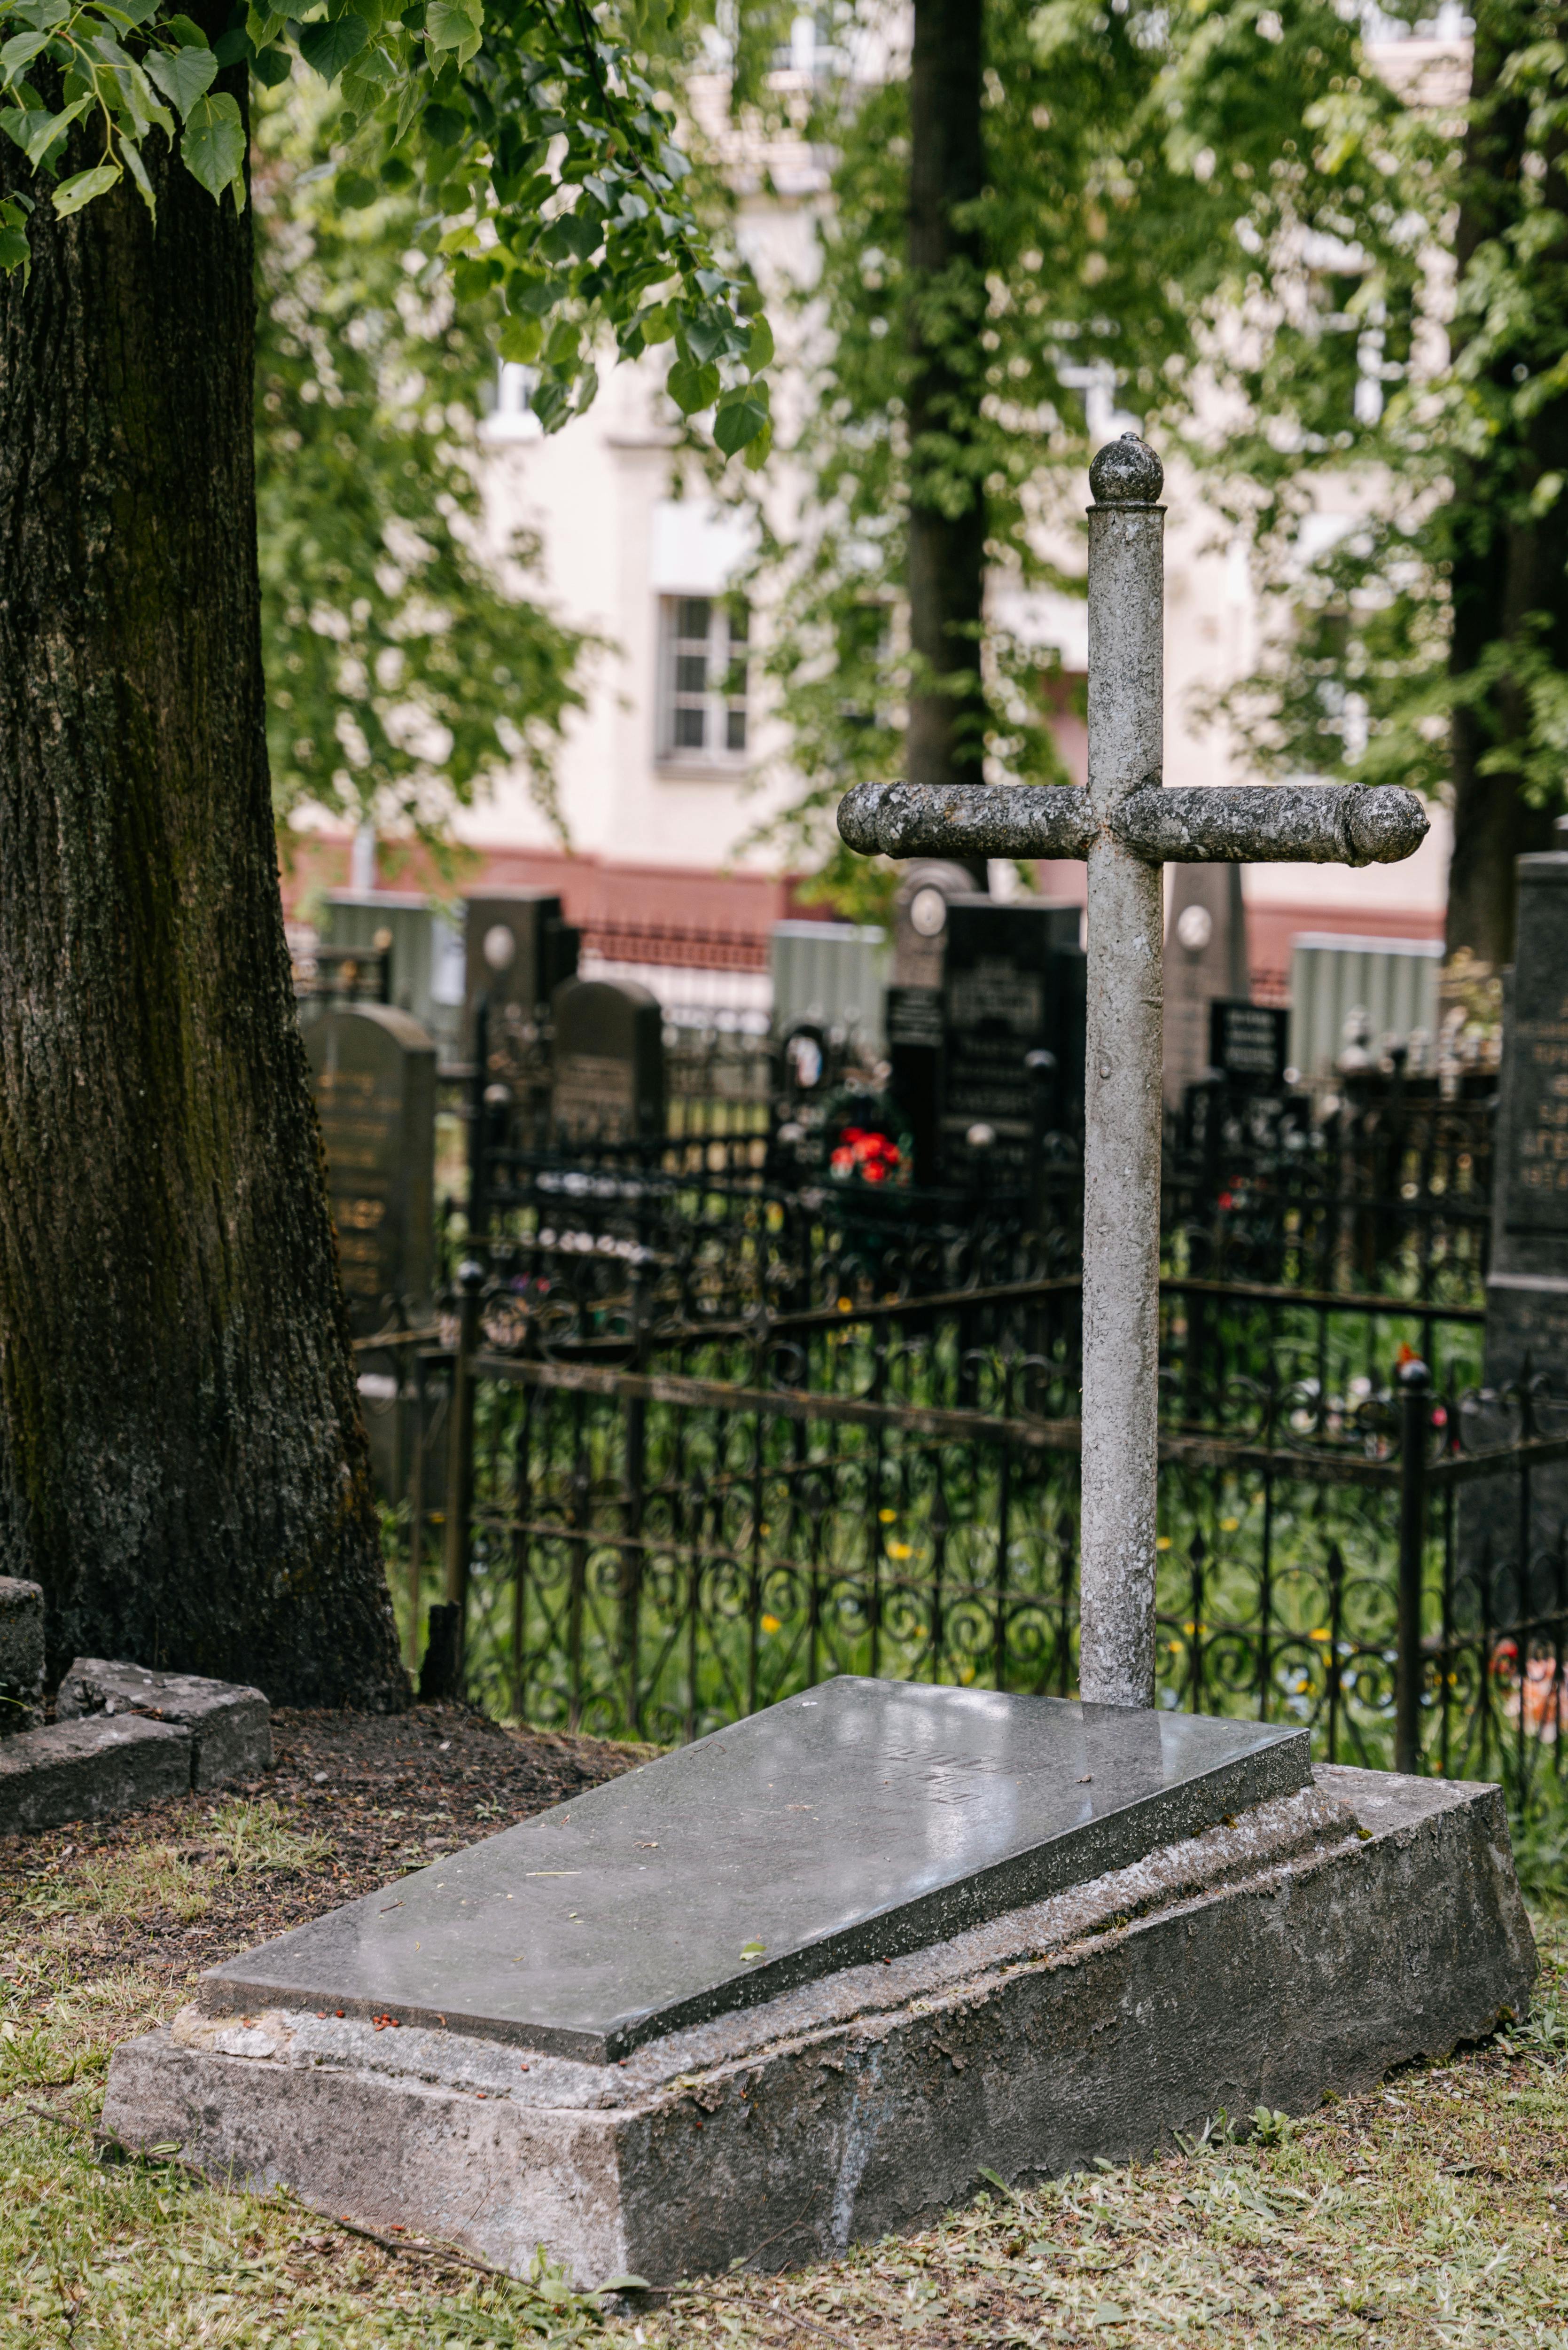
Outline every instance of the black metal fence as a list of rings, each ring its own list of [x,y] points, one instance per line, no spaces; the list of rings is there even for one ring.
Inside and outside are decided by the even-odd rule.
[[[835,1671],[1061,1692],[1075,1685],[1079,1286],[1065,1274],[868,1301],[841,1284],[803,1304],[691,1315],[690,1286],[659,1292],[660,1270],[533,1239],[473,1263],[439,1331],[392,1344],[401,1468],[394,1534],[410,1633],[440,1595],[462,1612],[467,1687],[495,1712],[666,1742],[696,1735]],[[1485,1399],[1475,1387],[1480,1312],[1436,1301],[1173,1276],[1165,1284],[1158,1595],[1160,1704],[1307,1723],[1323,1757],[1533,1781],[1563,1772],[1568,1590],[1561,1523],[1542,1508],[1568,1457],[1568,1417],[1542,1388]]]

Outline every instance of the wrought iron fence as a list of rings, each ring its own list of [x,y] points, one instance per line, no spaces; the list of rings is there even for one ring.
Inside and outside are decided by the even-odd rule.
[[[853,1671],[1066,1693],[1075,1683],[1078,1288],[1064,1276],[865,1305],[846,1296],[731,1319],[649,1314],[647,1288],[552,1286],[548,1251],[474,1266],[441,1330],[394,1345],[406,1482],[398,1513],[408,1623],[442,1589],[464,1625],[467,1686],[496,1712],[665,1742],[695,1736],[832,1672]],[[1540,1503],[1568,1455],[1568,1419],[1540,1388],[1485,1400],[1471,1388],[1480,1315],[1470,1307],[1172,1278],[1166,1285],[1158,1660],[1161,1704],[1307,1723],[1324,1757],[1469,1773],[1562,1774],[1568,1593],[1562,1525]]]

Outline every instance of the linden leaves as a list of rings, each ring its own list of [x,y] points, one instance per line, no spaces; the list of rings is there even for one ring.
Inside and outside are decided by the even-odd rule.
[[[210,89],[222,64],[231,61],[190,18],[177,14],[154,26],[156,0],[95,1],[76,6],[68,0],[0,0],[0,29],[19,26],[0,46],[0,128],[22,151],[32,168],[56,178],[51,198],[56,213],[66,217],[112,189],[126,172],[154,215],[155,197],[141,153],[141,144],[154,126],[179,141],[185,165],[216,199],[231,189],[237,207],[244,203],[244,130],[235,98]],[[26,222],[33,202],[19,194],[0,204],[0,269],[28,268]],[[95,161],[59,178],[67,134],[78,122],[99,151]]]
[[[238,0],[215,38],[161,0],[0,0],[0,128],[47,181],[56,213],[74,213],[129,176],[151,211],[155,199],[141,148],[154,126],[177,146],[184,165],[213,197],[245,203],[245,131],[236,98],[215,86],[221,72],[242,62],[269,88],[287,80],[296,57],[339,92],[336,134],[350,159],[338,176],[339,201],[362,203],[422,180],[429,232],[460,299],[487,297],[503,357],[531,368],[533,411],[549,431],[587,408],[597,389],[596,354],[610,338],[624,358],[669,343],[668,392],[684,416],[711,413],[713,439],[723,454],[762,463],[772,441],[766,371],[773,346],[749,283],[720,264],[683,184],[691,168],[672,140],[670,105],[607,29],[608,7],[562,9],[484,0],[306,0],[310,16],[284,16],[261,0]],[[0,272],[27,268],[28,194],[0,200]]]

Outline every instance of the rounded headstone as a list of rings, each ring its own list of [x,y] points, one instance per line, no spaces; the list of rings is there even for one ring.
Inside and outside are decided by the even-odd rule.
[[[1136,434],[1129,432],[1102,446],[1088,469],[1091,490],[1096,502],[1102,505],[1147,504],[1158,502],[1164,485],[1163,467],[1156,452]]]

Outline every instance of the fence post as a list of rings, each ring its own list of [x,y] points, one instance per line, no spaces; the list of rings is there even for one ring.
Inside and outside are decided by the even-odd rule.
[[[468,1117],[469,1192],[466,1225],[471,1240],[485,1236],[489,1219],[488,1185],[489,1109],[487,1100],[489,1075],[489,993],[481,996],[475,1008],[474,1064],[469,1088]]]
[[[1420,1704],[1424,1675],[1421,1638],[1424,1555],[1427,1503],[1427,1440],[1429,1414],[1430,1372],[1424,1362],[1413,1358],[1399,1370],[1401,1433],[1395,1768],[1411,1775],[1420,1770]]]
[[[444,1559],[446,1605],[455,1609],[454,1692],[462,1692],[464,1675],[473,1463],[474,1388],[472,1366],[480,1334],[481,1295],[485,1276],[483,1264],[467,1258],[459,1268],[460,1301],[458,1336],[453,1359],[449,1420]]]

